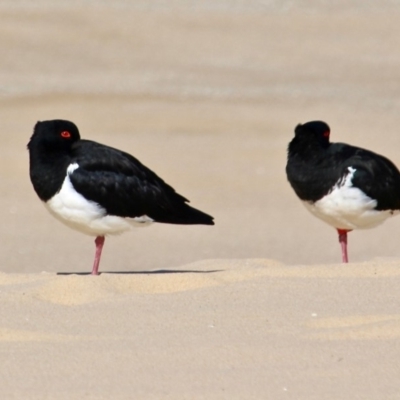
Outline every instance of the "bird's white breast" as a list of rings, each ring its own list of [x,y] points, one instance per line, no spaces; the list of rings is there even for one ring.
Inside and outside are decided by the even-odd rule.
[[[363,229],[372,228],[380,224],[390,217],[398,213],[398,211],[387,210],[381,211],[376,210],[377,201],[369,197],[359,189],[352,185],[352,180],[356,169],[349,167],[347,175],[338,181],[330,192],[321,199],[313,203],[305,201],[303,203],[310,212],[317,217],[336,228],[343,229]]]
[[[60,221],[71,228],[92,236],[101,236],[111,234],[119,234],[129,230],[134,226],[144,226],[154,221],[145,215],[137,218],[125,218],[111,215],[107,215],[106,210],[96,203],[87,199],[76,191],[73,186],[69,176],[80,166],[75,163],[69,166],[67,170],[67,174],[60,191],[53,196],[50,200],[44,203],[49,212]]]

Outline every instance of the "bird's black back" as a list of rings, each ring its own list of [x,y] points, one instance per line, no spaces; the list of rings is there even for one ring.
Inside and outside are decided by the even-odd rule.
[[[213,218],[206,214],[187,205],[188,200],[178,193],[153,172],[128,153],[87,140],[81,140],[72,146],[71,163],[76,163],[80,166],[69,176],[74,188],[86,198],[99,204],[106,209],[108,214],[124,217],[138,217],[146,215],[158,222],[181,224],[213,224]]]

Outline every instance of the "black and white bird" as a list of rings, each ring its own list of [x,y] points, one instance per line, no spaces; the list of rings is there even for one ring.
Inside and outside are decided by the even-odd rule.
[[[88,140],[81,140],[77,126],[72,122],[64,120],[50,120],[37,123],[28,145],[30,160],[30,178],[36,192],[49,212],[57,219],[71,228],[95,237],[96,250],[92,274],[97,275],[102,250],[106,235],[119,234],[129,230],[134,226],[143,226],[154,222],[189,225],[194,224],[214,225],[213,217],[189,206],[187,199],[180,195],[153,172],[132,156],[122,151]]]
[[[342,261],[348,263],[347,244],[347,233],[355,229],[366,229],[375,227],[400,211],[400,173],[397,167],[388,159],[371,151],[341,143],[330,143],[330,127],[323,121],[312,121],[304,124],[299,124],[295,129],[295,136],[288,146],[288,157],[286,171],[288,180],[297,195],[311,213],[337,229],[342,250]]]

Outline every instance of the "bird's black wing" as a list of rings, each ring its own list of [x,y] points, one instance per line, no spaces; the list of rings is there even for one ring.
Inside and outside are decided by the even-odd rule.
[[[101,205],[108,214],[123,217],[139,217],[145,215],[158,222],[162,222],[182,224],[213,224],[211,217],[187,205],[188,200],[180,195],[153,172],[142,164],[134,157],[122,151],[87,140],[81,140],[74,145],[72,155],[72,161],[80,166],[70,174],[70,179],[76,191],[80,193],[86,198]]]
[[[365,149],[337,143],[338,148],[342,147],[341,155],[349,155],[343,167],[347,170],[349,166],[356,170],[353,177],[352,182],[353,186],[358,188],[364,192],[370,198],[377,200],[377,210],[395,210],[400,209],[400,173],[398,169],[390,160],[385,157]]]

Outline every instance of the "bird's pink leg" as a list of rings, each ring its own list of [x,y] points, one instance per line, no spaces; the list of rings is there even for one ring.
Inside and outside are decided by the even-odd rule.
[[[94,275],[99,275],[98,271],[101,255],[103,246],[105,241],[105,237],[103,236],[99,236],[95,238],[96,250],[94,262],[91,274]]]
[[[341,244],[342,252],[342,262],[344,263],[348,263],[347,241],[347,233],[351,231],[352,230],[338,229],[337,229],[339,237],[339,243]]]

